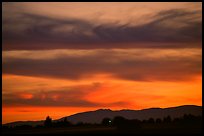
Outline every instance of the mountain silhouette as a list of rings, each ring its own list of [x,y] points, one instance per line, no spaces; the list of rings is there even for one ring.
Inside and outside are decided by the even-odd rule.
[[[174,118],[181,117],[185,114],[191,114],[197,116],[199,115],[202,116],[202,106],[190,105],[183,105],[183,106],[164,108],[153,108],[138,110],[127,110],[129,109],[121,110],[115,110],[115,111],[108,109],[99,109],[94,111],[90,111],[84,112],[79,113],[68,116],[56,120],[52,120],[55,122],[64,120],[64,118],[67,118],[67,120],[75,124],[79,122],[88,123],[101,123],[102,120],[107,117],[111,119],[112,119],[116,116],[121,116],[128,119],[136,119],[143,120],[151,118],[155,119],[158,118],[162,119],[167,116],[171,116],[172,120]],[[34,126],[38,125],[42,125],[44,121],[44,120],[40,121],[20,121],[4,124],[5,126],[9,126],[28,125]]]

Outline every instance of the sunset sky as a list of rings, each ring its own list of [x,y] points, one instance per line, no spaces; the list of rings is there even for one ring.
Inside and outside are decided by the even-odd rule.
[[[42,2],[38,3],[8,3],[3,2],[2,5],[3,18],[2,23],[2,37],[3,41],[2,50],[2,123],[23,120],[44,120],[48,115],[55,119],[81,112],[100,109],[102,108],[115,110],[126,109],[133,109],[137,110],[146,108],[157,107],[163,108],[184,105],[202,105],[202,3],[186,3],[180,2],[149,3],[145,2],[125,3],[110,2],[106,3],[73,3],[69,2],[65,3],[46,3]]]

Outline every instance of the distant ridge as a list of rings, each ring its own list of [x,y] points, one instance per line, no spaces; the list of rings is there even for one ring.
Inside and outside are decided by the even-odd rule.
[[[190,105],[183,105],[181,106],[165,108],[151,108],[139,110],[132,110],[128,109],[116,110],[104,109],[100,109],[93,111],[89,111],[78,113],[68,116],[66,116],[68,121],[69,121],[75,124],[76,123],[80,122],[89,123],[101,123],[102,119],[106,117],[108,117],[112,119],[116,116],[123,116],[124,118],[131,119],[137,119],[141,120],[148,119],[151,117],[155,119],[158,118],[163,118],[169,115],[172,118],[180,117],[184,115],[185,114],[190,114],[198,116],[202,116],[202,106]],[[26,125],[30,125],[34,126],[43,124],[44,121],[16,121],[18,122],[13,122],[5,124],[3,125],[9,126]],[[58,121],[62,120],[66,117],[64,117],[53,121]]]

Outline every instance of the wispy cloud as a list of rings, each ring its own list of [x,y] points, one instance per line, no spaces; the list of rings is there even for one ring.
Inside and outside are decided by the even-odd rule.
[[[124,101],[103,102],[96,102],[90,101],[85,98],[85,96],[91,93],[101,87],[101,85],[99,84],[91,84],[93,85],[79,86],[72,86],[64,88],[59,88],[56,90],[52,90],[52,89],[44,91],[32,91],[32,93],[27,91],[15,93],[9,92],[3,94],[3,105],[6,106],[52,106],[56,107],[54,106],[79,107],[94,107],[113,106],[119,106],[117,105],[123,106],[128,104],[128,102]]]
[[[150,22],[144,24],[133,26],[127,23],[127,24],[118,25],[113,23],[109,24],[95,24],[86,20],[76,19],[60,19],[52,18],[47,16],[31,14],[27,13],[21,14],[16,18],[3,18],[3,50],[21,50],[44,49],[76,49],[119,48],[188,48],[201,48],[202,32],[202,28],[201,11],[189,11],[178,9],[162,11],[153,16],[154,19]],[[145,45],[140,43],[155,43],[150,45],[148,44]],[[198,43],[196,44],[186,44],[190,42]],[[175,43],[186,43],[184,44],[175,45]],[[169,45],[165,45],[166,42]]]
[[[9,52],[4,56],[3,67],[3,73],[44,77],[49,77],[62,78],[74,80],[90,77],[101,73],[108,74],[115,78],[119,78],[129,80],[144,81],[164,80],[171,81],[186,80],[190,79],[195,76],[201,74],[201,52],[199,49],[195,50],[188,50],[184,49],[176,50],[148,50],[144,49],[138,50],[125,50],[102,50],[88,51],[84,50],[76,51],[62,50],[57,53],[46,51],[20,52],[13,53],[12,52],[13,56],[8,56]],[[22,58],[24,57],[20,56],[26,53],[27,58]],[[78,52],[82,55],[77,55]]]

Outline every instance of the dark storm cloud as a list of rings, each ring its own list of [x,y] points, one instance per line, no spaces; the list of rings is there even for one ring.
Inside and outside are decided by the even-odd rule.
[[[202,11],[186,11],[178,9],[162,11],[151,17],[155,18],[151,22],[144,24],[136,26],[132,26],[128,24],[121,25],[115,24],[101,24],[96,25],[94,22],[76,19],[56,19],[48,17],[38,15],[28,14],[21,14],[16,17],[12,18],[7,18],[3,17],[3,50],[20,50],[24,49],[28,50],[33,49],[71,49],[69,48],[77,49],[82,48],[84,49],[101,48],[168,48],[201,47],[201,44],[183,44],[175,45],[172,43],[183,43],[194,42],[201,43],[202,38],[202,23],[199,16]],[[155,43],[153,44],[142,45],[138,43]],[[157,43],[168,43],[168,45],[155,44]],[[180,28],[176,26],[181,25]]]
[[[76,80],[83,78],[90,77],[96,74],[109,74],[116,78],[131,80],[140,81],[144,80],[148,81],[157,80],[164,80],[168,81],[181,80],[187,80],[193,76],[201,74],[201,55],[199,54],[192,56],[188,57],[176,56],[166,56],[154,58],[138,56],[138,53],[135,58],[135,56],[127,55],[129,57],[119,56],[122,54],[113,51],[101,52],[100,51],[95,54],[91,54],[84,56],[63,56],[55,58],[40,60],[42,59],[16,58],[9,58],[4,61],[2,65],[3,69],[3,73],[9,74],[24,75],[61,78]],[[145,53],[150,53],[149,51]],[[140,53],[142,54],[146,52]]]

